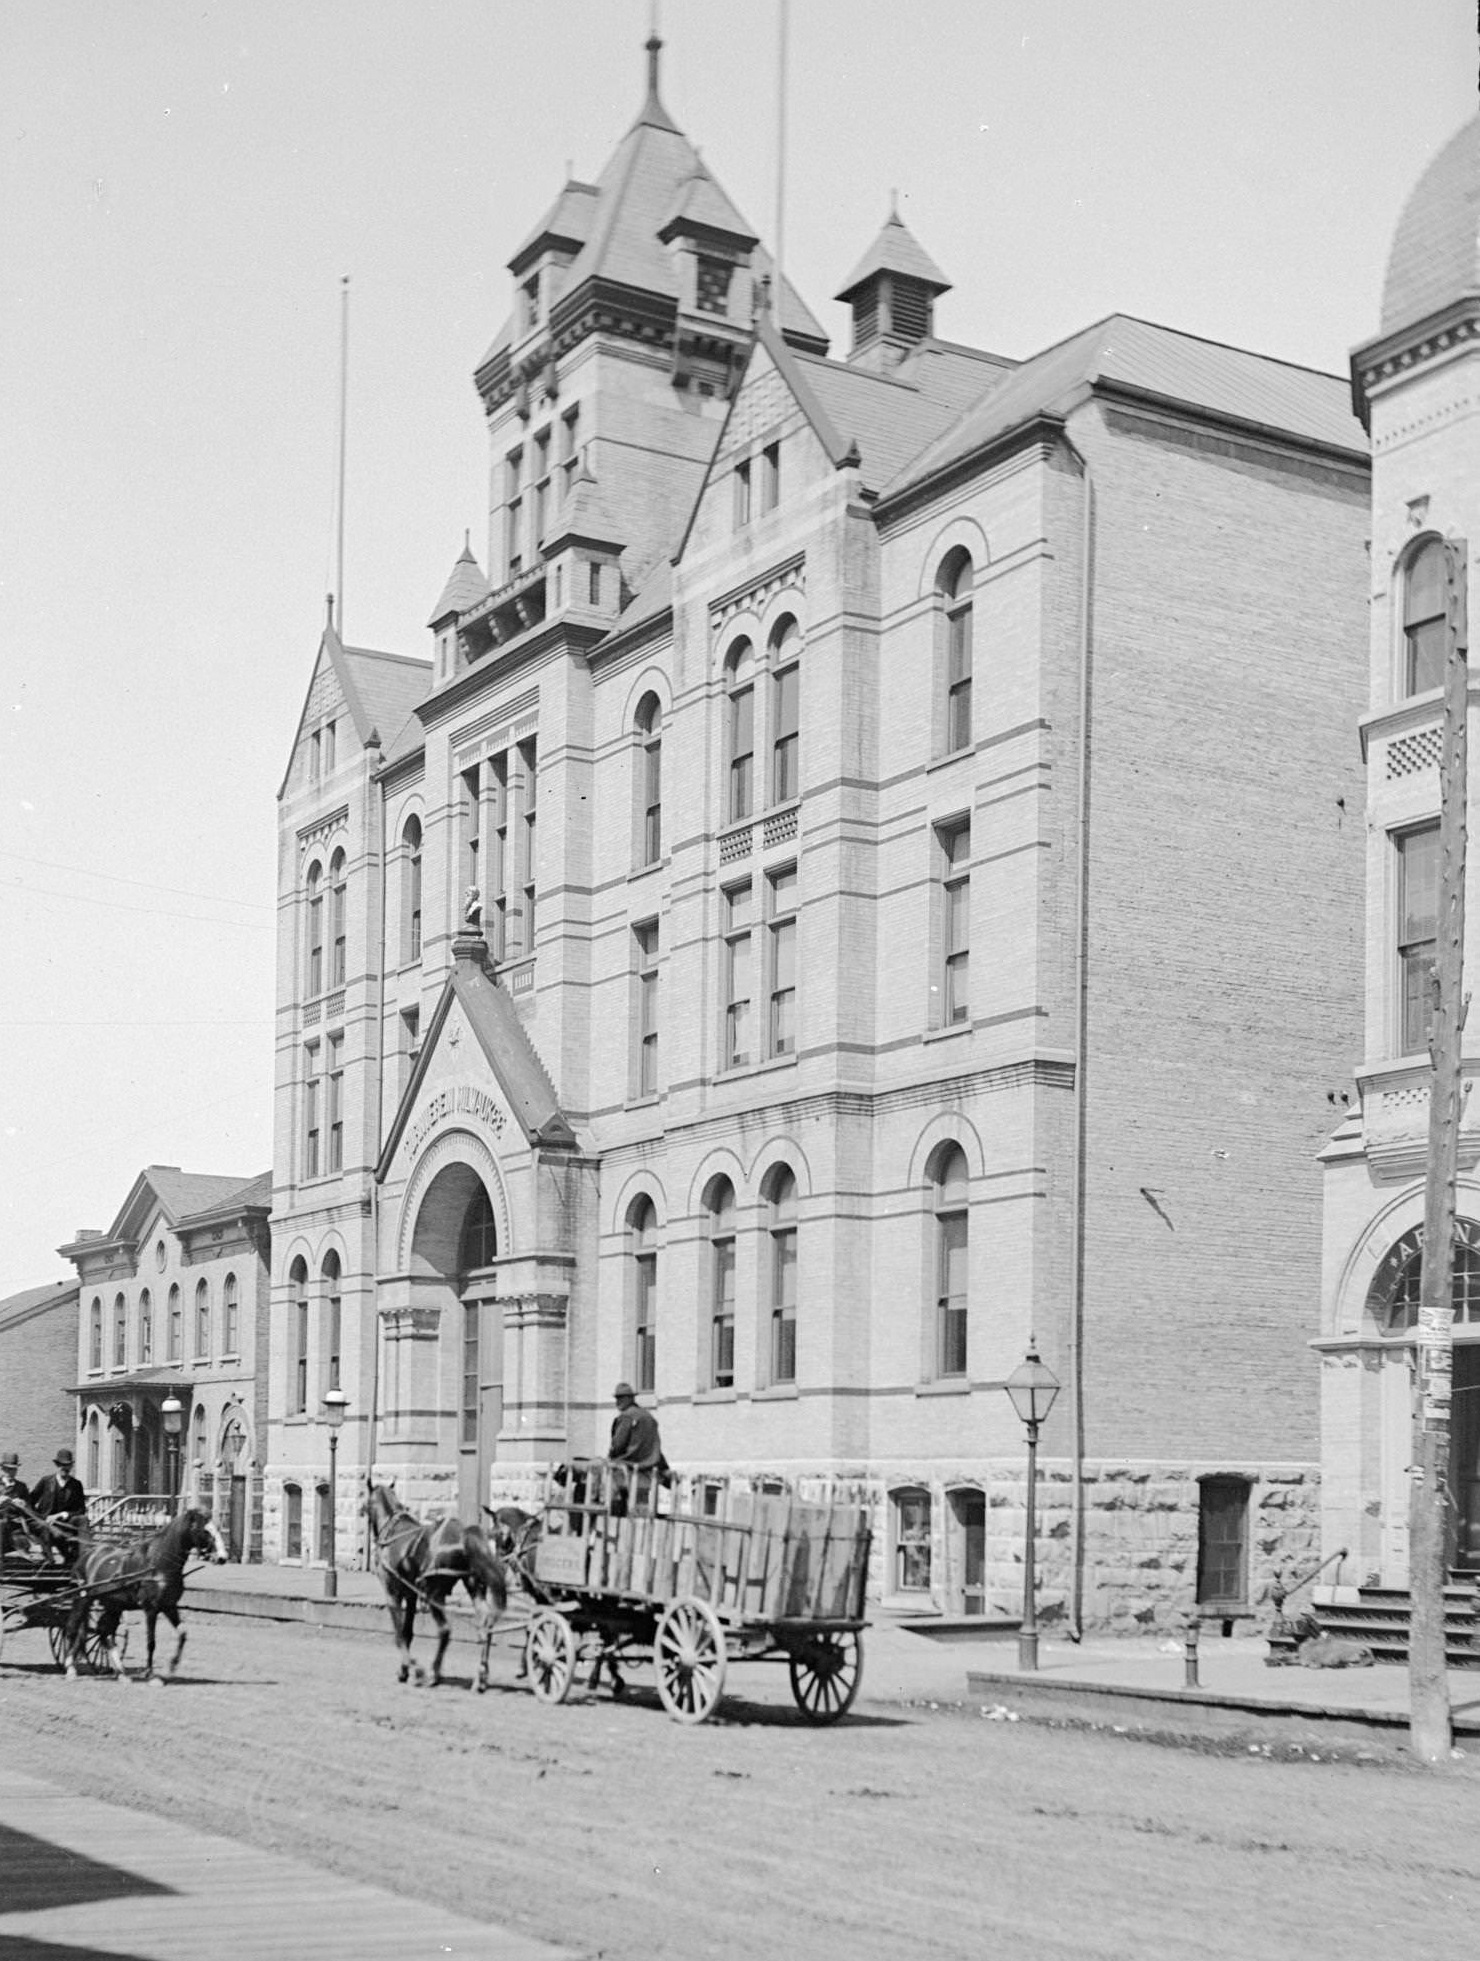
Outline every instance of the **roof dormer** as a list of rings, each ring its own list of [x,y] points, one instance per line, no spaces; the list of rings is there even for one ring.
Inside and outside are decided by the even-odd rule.
[[[934,336],[934,299],[951,285],[902,221],[895,206],[868,251],[835,297],[851,306],[853,331],[850,364],[879,368],[895,364],[909,349]]]

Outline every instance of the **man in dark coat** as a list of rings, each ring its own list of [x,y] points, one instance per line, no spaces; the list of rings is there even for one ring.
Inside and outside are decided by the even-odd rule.
[[[0,1457],[0,1560],[8,1553],[30,1543],[30,1536],[27,1523],[31,1496],[28,1488],[19,1478],[19,1456],[11,1450]]]
[[[652,1412],[638,1405],[632,1385],[624,1381],[617,1384],[613,1394],[618,1413],[613,1421],[608,1456],[611,1463],[625,1467],[625,1476],[630,1482],[640,1503],[646,1499],[654,1472],[661,1480],[668,1467],[661,1446],[658,1423]],[[619,1482],[617,1497],[624,1500],[626,1495]],[[614,1511],[625,1511],[625,1502],[614,1506]]]
[[[58,1451],[54,1460],[55,1470],[39,1481],[31,1496],[31,1507],[36,1516],[48,1521],[54,1553],[62,1564],[71,1565],[75,1559],[82,1529],[86,1519],[86,1499],[83,1487],[73,1474],[73,1453],[64,1447]]]

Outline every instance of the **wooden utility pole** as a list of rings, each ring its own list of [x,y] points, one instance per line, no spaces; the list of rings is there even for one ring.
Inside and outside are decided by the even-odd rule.
[[[1428,1762],[1447,1761],[1453,1743],[1445,1648],[1445,1584],[1447,1579],[1452,1367],[1452,1296],[1456,1184],[1461,1103],[1461,1048],[1465,1009],[1463,986],[1467,773],[1467,712],[1466,549],[1462,542],[1446,542],[1446,629],[1443,737],[1440,767],[1440,875],[1431,1038],[1432,1079],[1420,1297],[1416,1346],[1416,1402],[1410,1504],[1410,1735],[1413,1752]]]

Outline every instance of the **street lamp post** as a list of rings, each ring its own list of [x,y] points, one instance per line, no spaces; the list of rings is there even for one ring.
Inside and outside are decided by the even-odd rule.
[[[328,1426],[330,1461],[328,1499],[327,1560],[324,1576],[324,1598],[337,1598],[336,1529],[336,1481],[338,1433],[345,1419],[349,1399],[345,1393],[336,1387],[325,1391],[322,1401],[325,1421]]]
[[[1036,1595],[1036,1461],[1039,1430],[1059,1393],[1060,1383],[1038,1356],[1035,1337],[1031,1337],[1026,1358],[1003,1385],[1027,1433],[1026,1513],[1024,1564],[1024,1605],[1018,1640],[1019,1669],[1034,1672],[1038,1666],[1038,1637]]]
[[[183,1417],[183,1406],[179,1398],[172,1393],[161,1403],[161,1413],[166,1437],[168,1494],[178,1510],[180,1437]]]

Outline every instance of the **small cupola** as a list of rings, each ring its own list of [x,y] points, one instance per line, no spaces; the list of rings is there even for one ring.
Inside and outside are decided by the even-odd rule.
[[[458,617],[480,603],[490,592],[489,584],[471,551],[470,534],[466,533],[464,548],[454,565],[441,595],[428,620],[428,625],[435,636],[434,685],[439,685],[450,677],[456,666]]]
[[[896,205],[872,244],[835,298],[851,306],[853,331],[849,363],[877,367],[891,365],[934,333],[934,303],[936,296],[950,290],[950,284],[901,219]]]

